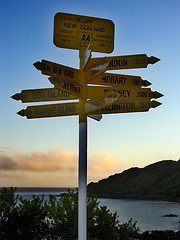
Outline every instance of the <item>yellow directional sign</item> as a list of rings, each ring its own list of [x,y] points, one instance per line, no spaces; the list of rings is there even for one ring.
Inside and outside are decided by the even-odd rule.
[[[50,77],[49,79],[50,81],[54,86],[56,88],[63,91],[76,96],[80,98],[83,98],[84,97],[83,86],[79,84],[77,84],[73,82],[62,78],[58,78]]]
[[[99,73],[96,73],[97,77],[92,77],[95,75],[91,72],[93,71],[88,71],[87,79],[89,74],[90,75],[89,78],[91,80],[87,81],[86,82],[90,84],[105,85],[109,86],[122,87],[127,87],[129,88],[131,87],[135,87],[148,86],[152,84],[146,80],[141,80],[143,79],[139,76],[126,75],[109,73],[104,73],[97,75]]]
[[[150,108],[155,108],[162,104],[161,103],[153,100],[154,101],[126,101],[116,102],[111,105],[100,109],[95,111],[94,113],[106,114],[119,113],[137,112],[144,112],[149,111]]]
[[[116,94],[112,94],[105,97],[102,97],[94,100],[90,100],[86,102],[85,107],[85,113],[87,114],[92,112],[96,110],[110,105],[114,102],[119,98],[119,94],[118,93]]]
[[[31,102],[37,102],[50,101],[67,100],[77,99],[79,97],[70,94],[61,90],[60,90],[53,88],[46,88],[42,89],[36,89],[22,90],[21,93],[17,93],[10,97],[16,100],[20,100],[24,103]]]
[[[39,61],[33,64],[37,69],[41,71],[42,74],[50,76],[55,76],[64,77],[62,78],[67,79],[73,81],[79,81],[79,70],[74,68],[73,68],[63,65],[51,62],[46,60],[42,60],[40,63]]]
[[[73,102],[75,103],[67,103],[55,104],[43,105],[33,106],[29,106],[25,109],[22,110],[17,113],[18,114],[22,116],[26,116],[29,119],[33,118],[37,118],[56,117],[63,116],[78,115],[79,113],[79,103],[77,102]]]
[[[97,67],[100,63],[101,65],[104,63],[108,61],[109,61],[109,66],[108,64],[107,70],[125,69],[138,68],[146,68],[148,64],[153,64],[161,60],[153,56],[149,57],[145,54],[139,54],[137,55],[132,55],[120,56],[116,56],[101,58],[91,58],[87,66],[86,65],[86,69],[97,69]]]
[[[111,53],[114,48],[114,24],[111,20],[91,17],[87,16],[78,15],[63,13],[60,12],[55,15],[54,20],[54,36],[53,40],[55,45],[58,47],[74,49],[80,49],[89,45],[87,44],[92,44],[92,52],[98,52]]]
[[[90,99],[99,98],[97,97],[109,95],[111,93],[119,93],[119,97],[118,101],[122,101],[131,100],[135,101],[144,100],[149,100],[152,98],[158,98],[163,96],[162,94],[155,91],[153,91],[149,88],[139,88],[141,89],[133,88],[122,88],[124,89],[118,88],[110,87],[92,86],[88,86],[87,91],[87,98]]]

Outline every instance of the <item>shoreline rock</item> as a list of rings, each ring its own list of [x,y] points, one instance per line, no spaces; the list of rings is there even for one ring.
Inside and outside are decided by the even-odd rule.
[[[174,214],[167,214],[162,217],[178,217],[178,215]]]
[[[146,231],[142,233],[138,233],[134,236],[133,236],[129,239],[134,240],[179,240],[180,238],[180,231],[174,232],[176,231],[171,230],[167,230],[163,231],[154,230],[152,231]]]

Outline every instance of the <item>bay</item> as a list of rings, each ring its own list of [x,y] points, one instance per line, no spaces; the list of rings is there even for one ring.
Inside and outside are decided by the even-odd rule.
[[[117,212],[120,223],[124,223],[129,221],[132,217],[133,222],[137,221],[136,227],[139,227],[141,232],[147,231],[158,230],[172,230],[176,231],[180,230],[180,203],[178,202],[159,201],[151,200],[141,200],[119,199],[106,199],[100,198],[102,199],[98,199],[100,206],[106,206],[112,213]],[[32,199],[32,195],[40,196],[44,195],[45,200],[48,199],[50,193],[51,194],[57,196],[68,191],[68,188],[17,188],[16,193],[20,195],[26,199]],[[169,214],[174,214],[178,217],[163,217]],[[70,188],[74,191],[76,189]]]
[[[41,197],[43,194],[46,201],[49,197],[49,195],[52,195],[57,196],[64,193],[67,193],[69,188],[54,188],[48,187],[50,188],[42,187],[44,188],[38,187],[20,187],[16,189],[16,194],[20,195],[21,196],[25,199],[31,200],[33,197],[33,195]],[[71,188],[71,190],[75,190],[75,188]]]
[[[140,229],[141,232],[147,231],[158,230],[172,230],[176,231],[180,230],[180,203],[178,202],[159,201],[151,200],[146,200],[112,199],[99,199],[101,205],[105,205],[109,208],[111,212],[117,212],[120,223],[124,223],[128,221],[132,218],[133,222],[137,221],[137,225]],[[171,214],[177,215],[177,217],[165,217],[163,216],[168,215]]]

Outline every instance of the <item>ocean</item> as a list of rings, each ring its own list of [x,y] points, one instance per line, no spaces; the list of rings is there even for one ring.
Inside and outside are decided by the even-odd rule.
[[[103,206],[107,206],[111,212],[117,212],[120,223],[124,223],[128,221],[132,218],[133,222],[137,220],[137,225],[140,229],[141,232],[147,231],[158,230],[172,230],[176,231],[180,230],[180,203],[178,202],[159,201],[151,200],[147,200],[113,199],[98,199],[99,203]],[[32,195],[41,196],[44,194],[44,199],[48,199],[49,194],[58,196],[59,194],[67,192],[68,188],[17,188],[16,193],[20,195],[26,199],[32,199]],[[175,217],[163,217],[170,214],[178,215]]]

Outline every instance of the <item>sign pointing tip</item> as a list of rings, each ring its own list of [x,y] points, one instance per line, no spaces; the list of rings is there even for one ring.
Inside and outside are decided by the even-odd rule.
[[[19,115],[24,117],[25,115],[26,117],[26,110],[23,109],[18,112],[16,113]]]
[[[150,106],[151,108],[155,108],[161,105],[163,103],[155,101],[154,100],[150,102]]]
[[[151,85],[152,83],[146,80],[142,80],[142,85],[146,87],[147,86]]]
[[[38,61],[33,64],[34,66],[37,70],[41,70],[41,63]]]
[[[15,100],[20,100],[20,95],[21,94],[17,93],[12,96],[10,97]]]
[[[148,63],[150,64],[154,64],[159,61],[160,61],[160,59],[156,57],[152,56],[148,58]]]
[[[164,96],[164,95],[156,91],[153,91],[152,93],[152,97],[155,98],[159,98]]]

